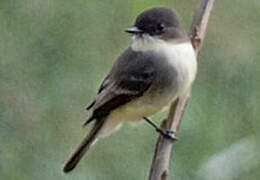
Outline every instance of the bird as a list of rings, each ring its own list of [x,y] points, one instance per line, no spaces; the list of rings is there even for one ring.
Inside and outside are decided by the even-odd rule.
[[[185,95],[190,89],[196,77],[197,67],[196,55],[190,40],[181,23],[180,17],[173,8],[165,7],[154,7],[143,11],[136,18],[132,27],[126,29],[125,31],[131,35],[131,42],[129,46],[116,60],[107,76],[104,79],[93,101],[86,109],[92,112],[90,117],[83,125],[93,124],[89,132],[64,166],[63,171],[67,173],[73,170],[79,162],[83,156],[95,143],[99,139],[107,136],[119,129],[124,122],[138,122],[146,119],[150,124],[155,125],[147,118],[163,110],[167,109],[171,103]],[[156,130],[167,137],[172,137],[169,133],[175,133],[168,130],[164,131],[156,127]]]

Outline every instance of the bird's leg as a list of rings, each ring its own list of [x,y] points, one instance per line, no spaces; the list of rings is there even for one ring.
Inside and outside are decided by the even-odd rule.
[[[168,129],[164,129],[160,128],[153,122],[148,118],[147,117],[143,117],[144,120],[153,127],[154,127],[156,131],[160,133],[160,134],[166,138],[171,139],[173,141],[177,140],[177,139],[176,135],[174,131]]]

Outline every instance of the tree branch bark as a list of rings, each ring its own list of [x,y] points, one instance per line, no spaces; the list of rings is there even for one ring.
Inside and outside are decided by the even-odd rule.
[[[159,136],[156,146],[152,164],[151,166],[149,180],[169,180],[169,166],[171,154],[173,147],[173,142],[170,140],[161,136]],[[193,46],[197,55],[197,57],[202,46],[205,35],[211,11],[215,0],[201,0],[198,7],[195,12],[190,32],[190,38]],[[164,128],[170,129],[177,134],[180,126],[182,117],[189,100],[190,94],[189,92],[183,99],[178,99],[171,105],[169,113],[167,118],[162,122],[161,127]]]

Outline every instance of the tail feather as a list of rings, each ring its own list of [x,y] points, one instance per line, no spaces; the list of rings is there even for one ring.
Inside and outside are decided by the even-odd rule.
[[[89,149],[90,147],[94,142],[97,138],[97,136],[103,125],[104,125],[105,119],[98,119],[100,120],[96,120],[94,125],[90,132],[84,139],[80,145],[72,155],[65,165],[63,169],[64,172],[67,173],[73,170],[79,162],[80,160],[83,156]]]

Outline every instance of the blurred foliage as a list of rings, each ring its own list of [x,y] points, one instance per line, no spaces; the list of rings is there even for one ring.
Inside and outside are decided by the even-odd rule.
[[[129,125],[125,125],[116,133],[98,143],[82,161],[75,171],[67,175],[63,174],[62,169],[64,162],[86,133],[89,128],[83,129],[81,125],[89,114],[83,109],[95,96],[96,91],[102,80],[116,58],[129,44],[130,38],[122,31],[131,25],[137,14],[150,7],[164,5],[173,7],[181,14],[185,27],[189,29],[194,11],[198,4],[198,0],[171,0],[112,0],[106,1],[84,0],[0,0],[0,163],[0,179],[7,180],[57,179],[84,180],[120,180],[147,179],[152,158],[157,135],[148,125],[142,123],[133,128]],[[259,97],[260,87],[260,69],[259,65],[260,51],[260,0],[234,0],[230,1],[218,0],[215,5],[210,21],[207,36],[199,58],[199,70],[197,79],[194,85],[192,98],[185,114],[178,141],[173,154],[171,170],[175,180],[218,179],[255,180],[260,178],[260,159],[259,155],[260,145]],[[159,114],[153,118],[159,123],[165,114]]]

